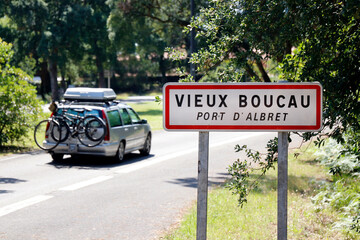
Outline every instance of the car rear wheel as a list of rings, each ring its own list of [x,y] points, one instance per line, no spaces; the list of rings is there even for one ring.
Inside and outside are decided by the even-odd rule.
[[[148,156],[150,154],[151,146],[151,134],[148,134],[148,135],[145,141],[143,149],[140,150],[140,154],[144,156]]]
[[[118,162],[122,162],[124,160],[125,152],[125,145],[123,141],[121,142],[120,142],[118,150],[115,156],[115,160]]]
[[[61,154],[51,153],[51,156],[54,162],[59,162],[63,160],[64,154]]]

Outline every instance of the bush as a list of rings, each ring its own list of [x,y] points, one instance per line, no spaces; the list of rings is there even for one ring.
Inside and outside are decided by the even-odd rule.
[[[335,174],[343,175],[344,174],[350,174],[354,173],[358,171],[360,167],[360,161],[358,157],[354,152],[349,149],[350,147],[348,143],[349,136],[345,135],[344,139],[345,139],[344,145],[338,142],[334,139],[330,138],[324,146],[317,151],[316,156],[319,161],[324,165],[329,168],[330,173]]]
[[[11,60],[13,56],[12,45],[5,42],[0,39],[0,147],[7,143],[10,143],[22,139],[31,128],[32,130],[32,125],[41,109],[40,101],[36,97],[36,89],[26,81],[31,78],[27,74],[20,69],[13,66],[11,66]]]
[[[333,227],[343,229],[348,233],[350,238],[354,238],[359,236],[360,232],[360,162],[358,148],[358,143],[353,141],[356,136],[351,129],[343,137],[344,141],[343,143],[339,143],[333,139],[327,140],[325,145],[316,153],[317,158],[321,163],[327,167],[332,175],[332,181],[324,185],[323,189],[313,198],[313,200],[318,210],[330,207],[341,214],[341,218],[335,224]]]

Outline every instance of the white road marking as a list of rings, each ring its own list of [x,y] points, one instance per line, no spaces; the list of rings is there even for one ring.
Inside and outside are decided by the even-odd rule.
[[[118,170],[115,171],[115,173],[128,173],[133,172],[140,169],[168,160],[184,155],[188,154],[197,150],[196,148],[192,148],[187,150],[179,152],[178,152],[161,157],[160,157],[153,159],[148,160],[144,160],[140,162],[131,164],[131,166],[129,166],[123,167]]]
[[[133,172],[140,169],[153,165],[157,164],[161,162],[165,161],[178,157],[194,152],[195,152],[199,149],[197,148],[190,148],[190,149],[183,151],[181,151],[164,156],[152,159],[146,160],[136,163],[131,164],[131,166],[122,167],[118,170],[115,171],[115,173],[123,174]],[[223,141],[210,144],[210,148],[212,147],[216,147],[227,144],[257,136],[261,135],[265,135],[264,134],[263,132],[254,132],[252,133],[247,133],[246,135],[226,140]]]
[[[114,171],[114,173],[129,173],[137,170],[169,160],[178,157],[195,152],[199,149],[196,148],[190,148],[183,151],[179,151],[168,155],[135,163],[130,166],[121,167],[119,170]],[[16,203],[14,203],[0,208],[0,217],[4,216],[8,214],[27,207],[47,200],[54,197],[50,195],[38,195]],[[59,189],[61,191],[72,191],[76,190],[95,184],[109,180],[115,176],[101,176],[93,178],[89,180],[84,181],[64,187]],[[211,143],[209,147],[216,147],[227,144],[257,136],[264,135],[264,133],[260,132],[256,132],[252,133],[248,133],[245,135],[240,137],[234,138],[219,142]],[[5,159],[8,160],[17,157],[10,157]]]
[[[0,217],[4,216],[8,214],[16,211],[47,200],[51,198],[53,198],[53,196],[49,195],[38,195],[16,203],[14,203],[0,208]],[[80,182],[66,187],[61,188],[58,190],[67,191],[71,191],[75,190],[98,183],[111,179],[114,176],[100,176],[89,180]]]
[[[32,154],[11,154],[13,155],[2,157],[0,158],[0,162],[4,162],[10,160],[19,158],[23,158],[32,156]]]
[[[93,178],[89,180],[84,181],[74,184],[58,189],[61,191],[72,191],[80,189],[88,186],[102,182],[110,179],[114,177],[112,176],[98,176],[100,177]]]
[[[52,198],[53,198],[53,196],[47,195],[38,195],[31,198],[15,203],[5,206],[0,208],[0,217],[4,216],[8,214],[16,211],[29,206],[36,204],[49,199]]]

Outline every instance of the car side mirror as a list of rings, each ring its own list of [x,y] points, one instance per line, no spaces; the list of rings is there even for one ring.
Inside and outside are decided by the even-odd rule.
[[[146,124],[147,122],[147,120],[145,119],[143,119],[139,122],[142,124]]]

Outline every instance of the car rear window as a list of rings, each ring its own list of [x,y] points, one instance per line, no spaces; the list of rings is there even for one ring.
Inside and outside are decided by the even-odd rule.
[[[86,116],[94,116],[102,118],[102,116],[101,111],[96,109],[89,110],[85,110],[82,112],[78,112],[84,110],[81,108],[61,108],[57,110],[58,114],[63,114],[63,112],[66,112],[68,117],[72,118],[71,117],[71,115]]]
[[[111,127],[122,126],[122,122],[121,121],[119,112],[116,110],[111,111],[107,112],[108,117],[110,124]]]

